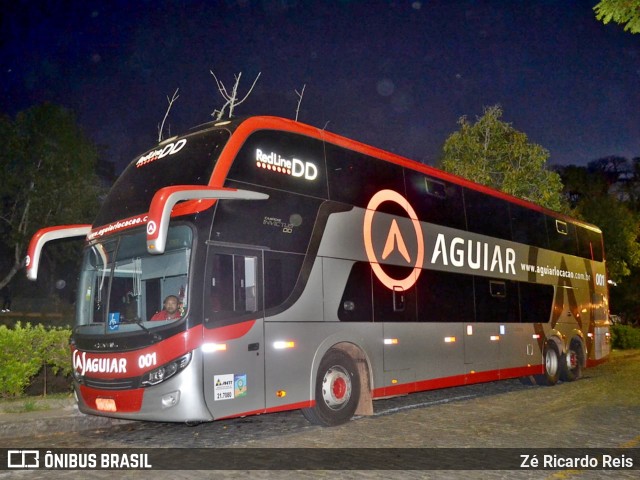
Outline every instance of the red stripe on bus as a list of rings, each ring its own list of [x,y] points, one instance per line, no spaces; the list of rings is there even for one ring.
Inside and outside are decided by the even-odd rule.
[[[542,365],[531,365],[533,366],[520,367],[498,370],[492,370],[465,374],[453,376],[394,385],[377,388],[373,390],[373,398],[378,398],[438,389],[495,381],[503,379],[523,377],[542,373]]]
[[[604,358],[596,359],[587,359],[587,367],[593,367],[599,365],[608,361],[608,357],[602,357]]]
[[[258,415],[268,413],[273,413],[300,409],[305,408],[310,408],[315,406],[315,401],[310,400],[306,401],[288,404],[262,409],[245,412],[237,413],[229,416],[221,417],[216,417],[215,420],[227,419],[240,417],[254,415]]]
[[[203,335],[205,342],[216,342],[230,340],[242,337],[248,333],[252,329],[256,322],[256,319],[234,324],[209,330],[210,329],[205,329]]]

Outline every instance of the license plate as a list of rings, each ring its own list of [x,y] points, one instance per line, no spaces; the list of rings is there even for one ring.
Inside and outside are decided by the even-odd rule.
[[[96,406],[97,410],[107,412],[116,412],[117,410],[115,400],[111,398],[96,398]]]

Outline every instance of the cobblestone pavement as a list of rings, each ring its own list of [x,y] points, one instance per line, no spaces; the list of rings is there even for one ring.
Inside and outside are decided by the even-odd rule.
[[[597,449],[626,448],[637,459],[640,444],[640,352],[614,356],[609,363],[585,371],[584,378],[577,382],[560,384],[553,387],[523,386],[516,380],[442,390],[375,402],[376,414],[371,417],[361,417],[339,427],[323,428],[309,425],[298,411],[203,424],[195,427],[157,423],[133,423],[100,430],[6,440],[0,441],[0,446],[7,448],[71,448],[75,447],[130,448],[164,447],[175,448],[211,448],[220,447],[345,449],[350,448],[505,448],[532,449],[593,448]],[[166,479],[223,478],[344,478],[427,478],[447,479],[482,478],[553,479],[640,478],[640,470],[593,470],[574,468],[561,470],[504,470],[448,471],[390,470],[335,471],[326,470],[280,471],[255,470],[239,471],[56,471],[56,478],[109,478],[116,474],[120,478]],[[39,479],[52,473],[45,471],[0,471],[0,478]],[[487,449],[485,466],[492,468],[494,457],[501,451]],[[453,452],[464,458],[464,449]]]

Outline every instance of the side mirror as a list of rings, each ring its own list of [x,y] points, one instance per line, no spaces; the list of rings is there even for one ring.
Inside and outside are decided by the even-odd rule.
[[[151,201],[147,224],[147,251],[152,254],[160,254],[164,253],[171,213],[176,203],[188,200],[214,200],[225,199],[248,200],[261,200],[270,198],[267,194],[245,190],[187,185],[177,185],[179,186],[164,187],[158,190]]]
[[[37,231],[33,236],[30,241],[26,256],[24,262],[26,269],[26,274],[28,279],[34,281],[37,279],[38,268],[42,249],[45,244],[50,241],[59,239],[86,236],[88,235],[91,229],[91,225],[83,224],[79,225],[67,225],[43,228]]]

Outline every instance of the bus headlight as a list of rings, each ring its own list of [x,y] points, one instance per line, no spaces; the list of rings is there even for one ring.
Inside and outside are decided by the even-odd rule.
[[[185,368],[189,363],[191,359],[191,351],[189,353],[177,359],[151,371],[143,375],[141,383],[141,386],[149,386],[156,385],[170,378]]]

